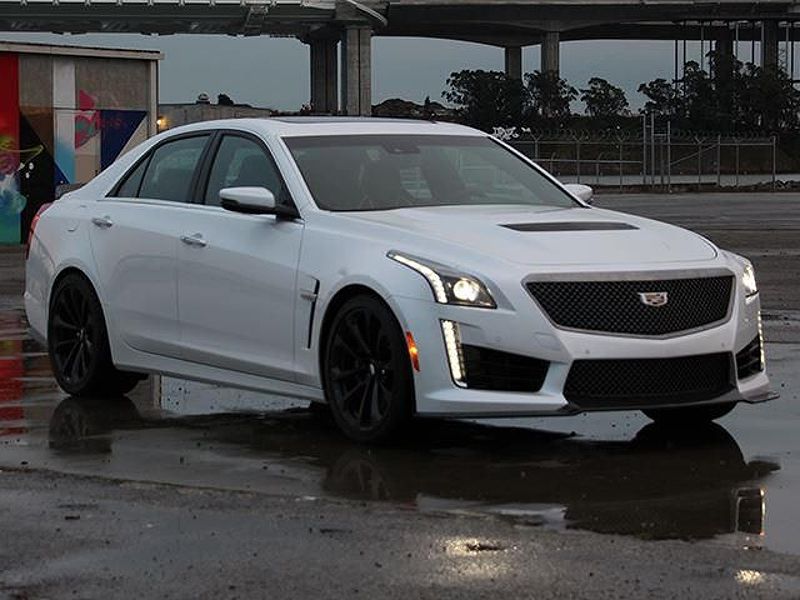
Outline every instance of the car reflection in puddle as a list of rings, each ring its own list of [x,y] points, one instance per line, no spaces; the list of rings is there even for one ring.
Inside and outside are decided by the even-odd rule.
[[[746,538],[737,542],[758,546],[763,532],[765,493],[758,481],[780,467],[768,461],[746,461],[735,439],[720,425],[712,424],[697,429],[676,431],[649,423],[628,440],[609,442],[522,428],[500,428],[460,422],[420,422],[410,441],[390,447],[360,447],[344,439],[326,416],[299,409],[261,414],[226,414],[163,419],[142,416],[129,399],[65,399],[54,410],[49,429],[49,447],[56,452],[114,453],[114,431],[170,427],[192,432],[182,443],[234,459],[241,456],[296,469],[298,462],[317,479],[313,492],[351,499],[388,502],[424,511],[493,514],[522,525],[581,529],[653,539],[698,539],[736,533]]]

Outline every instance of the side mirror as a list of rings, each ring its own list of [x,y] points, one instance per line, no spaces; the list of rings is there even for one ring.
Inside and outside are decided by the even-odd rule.
[[[589,186],[581,184],[565,184],[564,187],[574,196],[585,203],[591,205],[593,202],[593,189]]]
[[[222,189],[219,193],[222,207],[227,210],[240,213],[256,215],[269,214],[275,215],[281,218],[294,218],[299,217],[294,209],[277,205],[274,194],[265,187],[234,187]]]

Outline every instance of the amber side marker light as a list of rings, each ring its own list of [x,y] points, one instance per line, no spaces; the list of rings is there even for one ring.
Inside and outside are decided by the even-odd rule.
[[[406,334],[406,338],[409,355],[412,365],[415,371],[420,372],[419,354],[417,346],[413,336],[411,332],[407,330]]]

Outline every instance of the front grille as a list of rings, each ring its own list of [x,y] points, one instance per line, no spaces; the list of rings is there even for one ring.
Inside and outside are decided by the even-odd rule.
[[[711,354],[661,359],[576,360],[572,365],[564,389],[566,399],[579,407],[588,409],[640,407],[697,402],[713,399],[733,389],[732,369],[733,357],[728,353]]]
[[[738,379],[744,379],[759,373],[764,370],[764,365],[762,361],[762,345],[761,336],[758,335],[736,355],[737,375]]]
[[[465,382],[468,388],[486,390],[516,392],[536,392],[540,390],[547,374],[549,362],[543,360],[471,345],[463,344],[462,348],[465,371]]]
[[[527,288],[553,322],[559,327],[598,332],[646,336],[660,336],[705,327],[725,320],[728,315],[734,280],[732,275],[710,277],[660,280],[610,281],[536,281],[527,283]],[[647,305],[640,295],[649,293],[666,293],[666,303],[659,306]]]

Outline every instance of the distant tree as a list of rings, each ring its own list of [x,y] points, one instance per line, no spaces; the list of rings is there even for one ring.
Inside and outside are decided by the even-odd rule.
[[[217,101],[218,105],[227,106],[234,106],[235,104],[233,100],[226,94],[222,93],[218,95]]]
[[[549,119],[562,120],[568,118],[571,114],[570,104],[578,97],[578,91],[555,73],[535,71],[525,75],[525,81],[528,103],[528,120]]]
[[[794,86],[788,74],[781,69],[775,67],[763,68],[748,63],[745,69],[740,86],[741,105],[750,110],[742,110],[741,119],[747,127],[757,126],[761,129],[773,131],[793,129],[798,127],[798,112],[800,112],[800,92]],[[758,123],[753,123],[756,118]]]
[[[586,104],[586,111],[589,116],[607,119],[627,115],[629,104],[623,90],[604,79],[596,77],[592,77],[588,82],[588,87],[580,90],[581,94],[580,100]]]
[[[655,113],[657,116],[674,118],[681,115],[681,102],[676,88],[673,84],[662,78],[658,78],[647,83],[642,83],[638,88],[638,92],[644,95],[648,99],[645,103],[642,111],[648,113]]]
[[[467,124],[489,132],[496,126],[510,126],[517,125],[521,122],[525,106],[525,89],[520,81],[509,77],[498,71],[464,70],[451,74],[447,81],[447,89],[442,95],[445,100],[455,106],[461,120]]]
[[[785,131],[799,127],[800,94],[786,72],[777,67],[763,68],[750,63],[744,64],[730,56],[709,52],[710,74],[693,61],[686,63],[682,79],[675,85],[663,79],[657,79],[639,86],[639,92],[648,97],[642,112],[654,112],[657,116],[671,118],[680,126],[699,130],[710,129],[719,131],[752,130]]]

